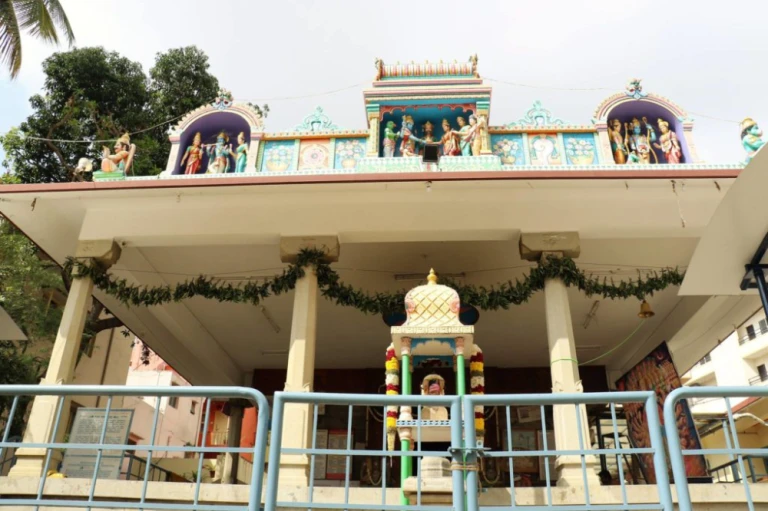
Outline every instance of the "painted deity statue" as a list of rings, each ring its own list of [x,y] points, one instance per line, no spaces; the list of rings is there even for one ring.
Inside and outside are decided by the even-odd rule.
[[[192,145],[188,146],[182,158],[180,166],[185,168],[185,175],[193,174],[197,173],[202,163],[203,154],[202,143],[202,137],[200,132],[195,133]]]
[[[209,160],[208,173],[227,173],[230,169],[230,157],[232,154],[232,147],[229,143],[229,138],[227,134],[222,131],[217,137],[217,141],[215,145],[211,144],[207,145],[206,150]]]
[[[416,155],[416,144],[423,142],[413,135],[414,121],[410,115],[403,116],[403,122],[401,130],[399,133],[400,138],[402,138],[400,149],[401,155],[404,157],[411,157]]]
[[[608,133],[615,164],[625,164],[627,161],[628,151],[625,143],[625,139],[622,135],[621,130],[622,126],[620,121],[618,119],[614,119],[609,122]]]
[[[433,129],[434,127],[430,121],[426,121],[422,126],[423,135],[422,138],[423,143],[433,143],[435,142]]]
[[[458,137],[457,133],[452,130],[448,119],[443,119],[442,123],[443,133],[444,133],[439,143],[442,145],[442,151],[444,156],[456,156],[462,154],[457,141]]]
[[[481,154],[483,142],[485,135],[485,131],[487,124],[486,118],[484,115],[474,116],[470,116],[470,121],[471,129],[475,129],[471,147],[473,156],[478,156]],[[473,126],[473,118],[475,119]]]
[[[247,145],[245,141],[245,136],[243,132],[240,132],[237,139],[238,143],[235,153],[235,173],[241,173],[245,172],[246,167],[247,163],[248,151]]]
[[[681,163],[682,157],[682,152],[675,132],[669,129],[669,123],[662,119],[658,119],[657,123],[660,132],[659,143],[654,143],[653,146],[658,149],[662,150],[667,164],[677,164]]]
[[[746,118],[741,123],[741,139],[743,147],[747,154],[747,157],[744,163],[749,163],[758,151],[765,143],[762,139],[763,133],[754,119]]]
[[[633,118],[631,124],[625,124],[625,143],[628,147],[630,152],[629,159],[632,163],[650,164],[652,155],[655,159],[656,155],[652,150],[651,143],[656,142],[656,136],[655,131],[651,125],[647,122],[647,118],[643,116],[642,122],[636,118]],[[643,127],[646,127],[646,133],[643,133]]]
[[[440,396],[445,395],[445,380],[440,376],[436,374],[430,374],[423,379],[421,389],[421,395],[431,395]],[[448,420],[448,413],[446,407],[427,407],[425,406],[422,411],[422,420]]]
[[[395,130],[395,125],[394,121],[388,121],[385,128],[384,132],[383,147],[383,156],[389,158],[394,157],[397,137],[398,139],[398,134]]]
[[[463,117],[458,117],[457,121],[459,128],[458,132],[459,136],[459,145],[461,152],[462,156],[471,156],[471,145],[470,132],[471,128],[466,122]]]
[[[101,164],[101,170],[104,172],[124,172],[127,164],[130,153],[130,137],[128,133],[126,133],[117,140],[114,147],[115,154],[111,153],[109,148],[105,146],[102,149],[103,158]]]

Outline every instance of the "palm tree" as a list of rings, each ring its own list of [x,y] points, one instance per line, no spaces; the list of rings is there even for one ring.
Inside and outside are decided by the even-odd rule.
[[[12,80],[18,75],[22,61],[21,31],[26,30],[32,35],[50,43],[59,43],[57,28],[63,31],[69,45],[74,42],[74,33],[64,10],[59,0],[0,0],[0,62],[10,70]]]

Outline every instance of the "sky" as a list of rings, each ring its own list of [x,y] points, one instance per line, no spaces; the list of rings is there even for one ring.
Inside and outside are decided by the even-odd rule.
[[[694,136],[701,158],[710,163],[735,163],[743,160],[738,122],[749,116],[768,126],[767,62],[768,46],[763,35],[768,2],[736,3],[707,0],[649,0],[644,2],[536,0],[418,2],[393,0],[386,2],[350,1],[120,0],[61,0],[75,32],[77,47],[102,46],[141,63],[147,73],[159,51],[195,44],[210,56],[211,71],[236,99],[270,103],[267,131],[289,130],[320,105],[340,128],[366,129],[362,90],[375,77],[374,58],[381,57],[385,63],[451,60],[465,61],[476,52],[479,73],[493,88],[490,125],[502,125],[520,119],[537,99],[556,116],[570,123],[587,124],[603,98],[623,90],[628,78],[642,78],[644,90],[665,96],[686,109],[695,120]],[[18,79],[11,81],[6,70],[0,70],[0,134],[23,121],[30,112],[28,98],[42,90],[42,60],[65,47],[48,46],[27,35],[23,40],[23,65]],[[567,88],[600,88],[609,90],[572,91]],[[275,98],[312,95],[301,99],[281,100]],[[347,88],[335,94],[321,94]]]

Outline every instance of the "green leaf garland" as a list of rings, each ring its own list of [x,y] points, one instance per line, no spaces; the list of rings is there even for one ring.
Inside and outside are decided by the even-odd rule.
[[[283,294],[294,289],[298,279],[304,276],[304,268],[314,267],[322,295],[339,305],[353,307],[368,315],[403,311],[405,291],[377,293],[372,294],[342,283],[338,274],[325,259],[325,254],[320,250],[304,249],[298,255],[297,262],[289,265],[282,274],[260,283],[249,282],[236,284],[222,283],[212,277],[200,276],[174,286],[145,287],[134,285],[110,275],[97,265],[72,258],[66,259],[65,268],[77,278],[90,277],[98,288],[128,306],[151,306],[180,301],[197,296],[228,302],[257,304],[270,296]],[[643,279],[616,282],[589,276],[578,268],[571,258],[548,257],[533,267],[523,280],[510,281],[489,287],[461,284],[449,280],[442,283],[456,290],[463,304],[472,305],[485,311],[504,309],[527,302],[534,293],[543,289],[546,279],[561,278],[567,287],[576,287],[588,296],[599,296],[610,299],[645,298],[670,286],[679,286],[685,275],[676,269],[665,269]]]

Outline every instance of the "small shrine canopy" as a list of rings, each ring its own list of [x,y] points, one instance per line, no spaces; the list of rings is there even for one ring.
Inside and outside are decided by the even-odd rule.
[[[765,199],[764,191],[768,186],[768,150],[759,152],[743,170],[723,198],[704,231],[686,271],[686,276],[678,294],[682,296],[700,295],[717,296],[756,294],[754,276],[745,266],[765,264],[768,260],[764,255],[768,246],[765,242],[768,231],[768,203]]]
[[[405,301],[407,320],[402,326],[391,327],[392,340],[396,354],[400,354],[402,338],[412,338],[412,353],[415,362],[422,357],[453,357],[456,351],[455,339],[464,338],[464,353],[472,353],[474,327],[461,324],[459,316],[461,306],[458,293],[450,287],[438,284],[434,270],[430,270],[427,284],[415,287],[406,294]]]
[[[412,62],[408,64],[386,64],[380,59],[376,60],[377,75],[375,80],[391,80],[414,79],[437,78],[449,78],[451,79],[462,78],[466,79],[471,78],[478,79],[479,75],[477,71],[477,55],[472,55],[467,62],[443,62],[442,60],[436,63],[424,62],[426,63],[416,63]]]

